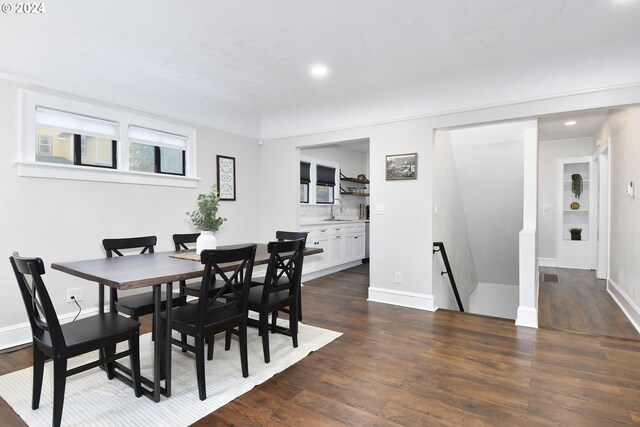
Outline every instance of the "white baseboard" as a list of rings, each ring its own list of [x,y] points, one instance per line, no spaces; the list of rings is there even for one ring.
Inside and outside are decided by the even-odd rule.
[[[632,301],[620,287],[618,284],[611,279],[607,280],[607,291],[618,305],[639,333],[640,331],[640,307]]]
[[[303,272],[302,280],[305,281],[312,280],[321,277],[344,270],[350,268],[361,265],[363,261],[359,260],[355,260],[357,261],[353,261],[324,269],[310,272],[306,273]]]
[[[545,258],[539,257],[538,260],[538,266],[541,267],[557,267],[557,262],[556,258]]]
[[[537,309],[533,307],[519,306],[517,311],[517,315],[515,323],[517,326],[521,326],[533,328],[538,328],[538,314]]]
[[[435,306],[434,297],[432,294],[420,294],[409,292],[399,291],[382,288],[369,287],[368,297],[368,301],[377,302],[400,306],[412,308],[429,311],[436,311],[437,307]]]
[[[0,328],[0,349],[5,349],[29,343],[32,341],[32,332],[29,322],[26,322],[18,324],[12,325]],[[76,315],[75,313],[68,313],[58,317],[61,324],[72,322]],[[98,313],[98,307],[95,307],[83,310],[79,318],[89,317]]]

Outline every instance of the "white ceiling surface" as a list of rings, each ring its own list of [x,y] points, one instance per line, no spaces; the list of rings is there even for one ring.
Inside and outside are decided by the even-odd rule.
[[[177,2],[169,0],[142,0],[118,3],[95,0],[46,1],[44,15],[0,14],[0,74],[27,82],[207,124],[246,135],[265,137],[310,131],[322,127],[351,126],[371,122],[547,95],[637,82],[640,71],[640,6],[637,1],[585,0],[358,0],[240,1],[230,0]],[[321,80],[309,78],[308,68],[321,61],[331,69],[328,78]],[[314,117],[315,124],[303,118]]]
[[[563,140],[575,138],[592,137],[597,135],[610,112],[609,110],[595,110],[591,111],[567,113],[540,118],[538,122],[538,141]],[[565,123],[569,121],[575,121],[576,125],[568,126]]]
[[[478,282],[518,286],[519,282],[518,267],[519,235],[523,222],[523,196],[524,162],[523,135],[524,129],[537,126],[534,120],[470,128],[451,130],[450,135],[454,160],[470,245],[474,261]]]

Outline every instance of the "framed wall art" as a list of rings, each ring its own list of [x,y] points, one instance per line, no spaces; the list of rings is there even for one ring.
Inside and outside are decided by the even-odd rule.
[[[386,180],[396,180],[417,179],[417,153],[410,153],[406,154],[386,155]]]
[[[218,191],[220,200],[225,200],[236,201],[236,183],[235,162],[235,158],[221,155],[216,155],[217,171],[217,179]]]

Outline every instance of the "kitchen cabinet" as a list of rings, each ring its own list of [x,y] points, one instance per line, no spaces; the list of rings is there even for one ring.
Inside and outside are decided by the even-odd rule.
[[[356,262],[362,260],[365,256],[365,223],[362,221],[351,221],[328,225],[302,225],[299,230],[308,232],[307,247],[322,248],[324,253],[311,256],[305,258],[303,269],[303,274],[317,271],[329,268],[339,268],[343,265]]]
[[[300,231],[306,231],[309,233],[307,239],[307,247],[318,248],[323,249],[323,252],[319,254],[306,257],[303,262],[303,274],[314,271],[326,268],[330,266],[329,226],[322,227],[316,227],[308,228],[302,227]]]

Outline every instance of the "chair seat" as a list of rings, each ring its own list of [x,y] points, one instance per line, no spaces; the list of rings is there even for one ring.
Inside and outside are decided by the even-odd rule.
[[[107,313],[80,319],[60,326],[67,346],[68,353],[68,357],[71,357],[104,347],[106,343],[111,341],[115,343],[121,341],[130,335],[132,330],[136,330],[140,327],[140,322],[119,315],[115,313]],[[40,338],[35,338],[47,347],[53,347],[49,334],[45,334]]]
[[[290,295],[288,290],[283,290],[278,292],[273,292],[269,294],[269,298],[268,307],[266,311],[269,312],[280,307],[286,306],[290,304],[294,297]],[[263,285],[250,287],[248,301],[249,309],[255,311],[261,311],[261,303],[263,291]]]
[[[218,329],[224,325],[238,325],[246,315],[239,309],[233,306],[229,306],[214,311],[213,313],[209,313],[204,316],[203,323],[205,329]],[[172,325],[173,329],[181,333],[189,333],[194,331],[196,322],[198,315],[198,304],[187,304],[183,306],[176,308],[172,311]],[[161,317],[166,320],[166,312],[162,312]],[[223,303],[215,302],[216,305],[223,305]]]
[[[119,295],[116,305],[116,310],[136,317],[153,313],[154,309],[153,295],[152,291],[144,293],[120,297]],[[186,304],[186,295],[177,294],[173,294],[172,303],[174,307],[182,306]],[[166,310],[166,305],[167,297],[165,292],[161,292],[161,310]]]

